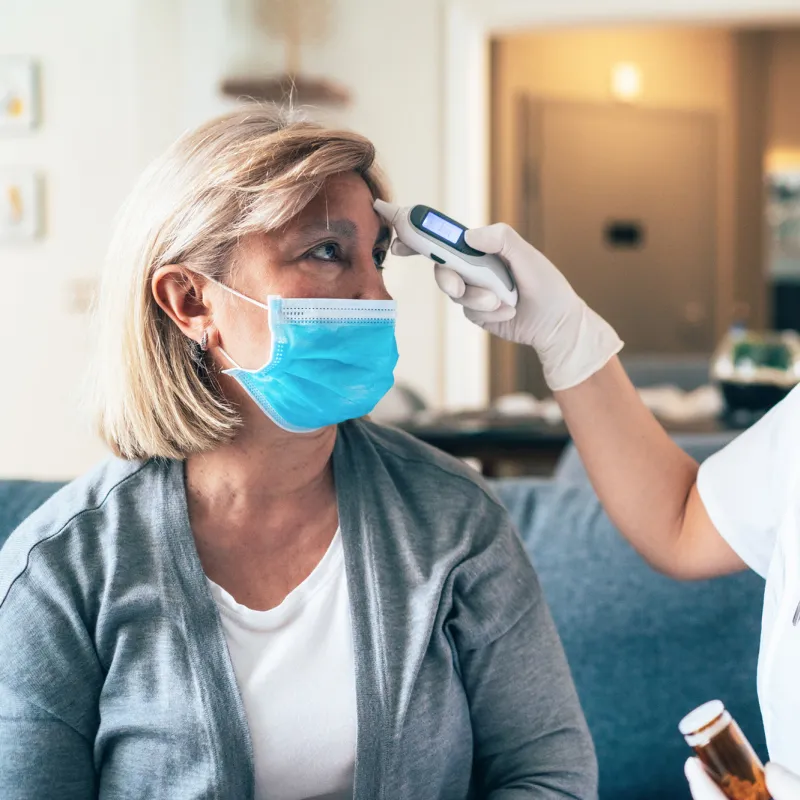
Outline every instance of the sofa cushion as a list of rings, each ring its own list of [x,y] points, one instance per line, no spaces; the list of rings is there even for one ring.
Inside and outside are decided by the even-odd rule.
[[[515,479],[495,482],[494,489],[509,510],[538,573],[561,636],[597,750],[600,772],[600,796],[609,800],[673,800],[690,797],[683,776],[683,763],[691,752],[677,731],[678,722],[685,713],[706,700],[718,698],[724,701],[762,757],[767,753],[756,693],[756,672],[764,582],[752,572],[710,581],[680,583],[653,572],[615,530],[588,483],[570,483]]]
[[[10,534],[21,522],[41,505],[64,484],[52,482],[20,481],[0,481],[0,547]]]

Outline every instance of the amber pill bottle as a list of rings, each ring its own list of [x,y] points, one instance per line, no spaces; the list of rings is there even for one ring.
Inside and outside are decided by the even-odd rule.
[[[730,800],[772,800],[766,788],[763,764],[721,701],[715,700],[704,704],[688,714],[679,724],[679,730],[725,795]]]

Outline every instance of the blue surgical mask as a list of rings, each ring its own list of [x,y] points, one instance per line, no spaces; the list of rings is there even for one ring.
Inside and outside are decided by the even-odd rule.
[[[398,357],[395,333],[396,305],[395,301],[372,301],[329,299],[286,299],[271,295],[266,306],[224,285],[227,291],[267,311],[273,346],[269,359],[263,367],[253,370],[243,369],[222,349],[223,354],[235,367],[223,371],[237,380],[266,415],[281,428],[291,432],[308,432],[368,414],[393,385],[393,373]]]

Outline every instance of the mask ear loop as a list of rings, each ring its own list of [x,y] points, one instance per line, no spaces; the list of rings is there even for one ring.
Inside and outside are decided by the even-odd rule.
[[[269,305],[260,302],[241,293],[220,281],[210,277],[206,278],[221,288],[239,298],[269,312]],[[218,349],[229,362],[237,369],[245,371],[226,351],[221,345]]]
[[[207,279],[219,286],[228,292],[252,304],[265,310],[269,311],[269,305],[262,303],[247,296],[230,287],[223,283],[212,278]]]
[[[244,300],[265,310],[269,311],[269,306],[251,298],[241,293],[222,282],[209,276],[198,273],[194,273],[215,284],[226,291]],[[183,266],[191,272],[195,272],[193,269]]]
[[[226,284],[209,276],[203,276],[205,279],[210,281],[226,291],[260,308],[269,312],[269,306],[251,298],[226,285]],[[226,351],[223,347],[218,348],[225,358],[237,369],[243,369]],[[208,333],[205,329],[199,344],[202,352],[207,352],[208,348]]]

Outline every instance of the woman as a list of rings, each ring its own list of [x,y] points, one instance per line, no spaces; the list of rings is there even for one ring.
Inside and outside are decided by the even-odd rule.
[[[121,213],[100,298],[96,392],[101,433],[119,457],[65,488],[12,535],[0,558],[0,796],[19,798],[381,798],[592,798],[597,790],[592,746],[558,639],[531,567],[503,509],[468,469],[396,431],[382,429],[361,419],[390,387],[395,363],[394,310],[381,273],[391,234],[371,207],[384,192],[371,145],[361,137],[287,119],[271,109],[250,108],[222,117],[185,136],[148,170]]]
[[[443,267],[436,267],[437,282],[446,294],[465,307],[466,317],[497,336],[534,348],[601,501],[620,530],[651,566],[677,579],[702,579],[751,568],[767,579],[759,671],[759,695],[772,761],[766,772],[774,800],[800,800],[800,779],[778,765],[800,774],[800,492],[800,389],[796,390],[768,416],[700,467],[672,442],[640,400],[616,357],[623,344],[610,326],[584,304],[555,267],[508,226],[496,225],[466,233],[470,246],[499,255],[509,264],[519,286],[518,308],[505,307],[490,291],[465,286],[459,275]],[[723,797],[696,759],[689,759],[686,772],[697,800]],[[411,254],[399,241],[392,248],[401,255]]]

